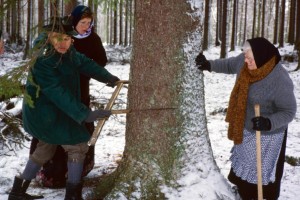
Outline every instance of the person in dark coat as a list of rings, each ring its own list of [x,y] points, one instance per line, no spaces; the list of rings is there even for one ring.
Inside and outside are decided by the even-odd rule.
[[[246,40],[243,49],[243,53],[237,56],[226,59],[209,60],[209,62],[201,52],[196,59],[196,64],[199,69],[228,74],[237,74],[235,85],[231,94],[227,111],[226,120],[229,124],[228,131],[228,138],[234,142],[230,159],[232,163],[230,172],[228,176],[229,181],[237,186],[239,193],[243,200],[252,200],[257,199],[256,135],[256,131],[261,131],[262,172],[263,198],[269,200],[275,200],[279,198],[280,190],[280,184],[283,172],[288,124],[293,120],[297,110],[293,83],[288,73],[283,67],[281,63],[281,57],[277,48],[266,39],[261,37]],[[260,104],[260,117],[255,117],[254,104]]]
[[[71,22],[76,34],[72,35],[72,39],[74,40],[73,45],[77,51],[83,54],[89,58],[93,60],[100,66],[105,68],[107,61],[107,56],[100,37],[94,31],[94,27],[93,14],[90,8],[86,6],[82,5],[77,5],[73,10],[70,17]],[[57,149],[55,154],[51,160],[46,163],[38,174],[37,179],[40,185],[45,187],[56,188],[64,187],[67,177],[66,178],[67,170],[67,155],[64,150],[60,145]],[[81,101],[84,104],[88,107],[90,106],[90,91],[89,87],[90,81],[90,77],[80,73],[80,79]],[[90,146],[85,159],[84,164],[84,168],[82,176],[86,176],[94,167],[94,160],[95,148],[94,146]],[[91,136],[94,131],[94,123],[92,122],[90,123],[85,123],[85,124]],[[30,153],[32,153],[36,147],[37,143],[37,139],[33,137]]]
[[[112,115],[110,111],[100,109],[92,111],[90,108],[81,102],[80,83],[80,74],[84,74],[97,80],[115,86],[120,79],[110,73],[91,59],[76,51],[72,44],[71,34],[74,34],[73,27],[57,17],[50,25],[46,26],[48,34],[48,39],[46,43],[30,69],[25,88],[25,100],[23,101],[22,114],[24,130],[39,140],[36,148],[29,158],[24,170],[21,175],[15,177],[12,190],[9,194],[9,200],[18,199],[28,199],[41,198],[41,196],[36,197],[25,193],[31,181],[43,165],[52,158],[58,145],[61,145],[63,149],[67,152],[67,165],[68,169],[65,200],[77,200],[82,199],[82,177],[83,165],[87,152],[89,148],[87,143],[90,138],[90,134],[84,123],[92,122],[100,118],[106,118]]]

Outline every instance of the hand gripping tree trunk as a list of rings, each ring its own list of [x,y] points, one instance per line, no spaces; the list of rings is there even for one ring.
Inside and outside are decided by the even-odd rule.
[[[190,199],[235,199],[225,179],[220,173],[213,157],[206,124],[204,96],[203,74],[199,72],[195,66],[194,59],[200,48],[202,20],[200,16],[203,12],[202,0],[136,0],[135,24],[129,88],[128,93],[128,108],[131,112],[127,114],[126,141],[123,158],[116,171],[101,180],[95,195],[99,198],[112,199],[143,199],[147,200],[158,199]]]

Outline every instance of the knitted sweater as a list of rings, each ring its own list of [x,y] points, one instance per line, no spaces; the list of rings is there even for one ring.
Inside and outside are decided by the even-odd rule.
[[[254,105],[258,103],[260,106],[260,114],[261,116],[269,118],[271,123],[271,131],[262,131],[262,134],[267,133],[273,133],[284,132],[288,125],[288,123],[292,121],[295,115],[297,106],[296,105],[296,101],[293,90],[294,88],[293,83],[289,76],[287,71],[283,67],[280,62],[279,62],[273,70],[267,77],[260,81],[254,83],[250,85],[249,90],[247,102],[246,116],[244,125],[247,130],[252,131],[253,124],[250,120],[255,116],[254,109]],[[211,71],[219,73],[232,74],[237,74],[238,78],[240,71],[244,64],[244,54],[241,54],[236,57],[232,57],[227,59],[210,60],[211,67]]]

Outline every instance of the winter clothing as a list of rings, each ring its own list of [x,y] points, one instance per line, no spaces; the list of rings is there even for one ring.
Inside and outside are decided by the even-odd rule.
[[[22,114],[24,129],[33,136],[39,140],[23,172],[22,176],[31,180],[42,165],[46,163],[54,154],[59,144],[68,155],[68,183],[76,185],[75,195],[65,199],[82,199],[81,194],[82,185],[81,178],[85,157],[89,149],[87,142],[91,136],[84,124],[90,113],[89,107],[80,102],[81,95],[80,90],[80,73],[105,83],[110,83],[116,78],[106,70],[98,65],[97,63],[76,51],[72,44],[71,38],[66,35],[55,32],[50,34],[49,43],[45,45],[36,59],[33,67],[31,67],[29,73],[25,88],[27,100],[23,102]],[[11,196],[15,194],[22,197],[25,192],[19,192],[20,188],[28,189],[21,185],[16,184],[11,192]],[[68,188],[66,193],[71,194]],[[76,187],[81,183],[80,188]],[[58,37],[62,37],[61,41]]]
[[[196,57],[195,62],[196,60],[196,64],[199,70],[204,71],[204,70],[211,71],[210,63],[208,61],[205,56],[201,53],[198,53],[200,54]]]
[[[82,5],[77,5],[79,6],[75,7],[71,13],[72,18],[73,17],[72,21],[73,27],[77,27],[76,26],[78,23],[82,18],[84,14],[86,14],[90,16],[92,16],[92,12],[90,8],[86,6]]]
[[[51,144],[74,144],[83,142],[87,142],[90,136],[86,128],[82,124],[89,114],[89,108],[80,102],[79,73],[83,73],[92,77],[100,81],[104,81],[108,82],[112,76],[108,71],[100,67],[94,62],[83,55],[75,51],[73,47],[66,53],[62,55],[58,53],[54,53],[47,56],[43,56],[39,57],[31,70],[33,80],[28,80],[26,86],[26,91],[31,97],[34,103],[34,108],[24,102],[23,107],[23,120],[25,130],[37,138]]]
[[[260,81],[254,83],[249,86],[248,94],[245,120],[244,127],[249,131],[251,131],[253,127],[253,124],[251,120],[255,115],[254,110],[254,106],[257,102],[260,106],[261,116],[268,117],[271,123],[271,130],[267,132],[262,130],[262,134],[270,134],[274,133],[283,132],[287,129],[288,123],[294,118],[296,111],[296,102],[295,97],[293,91],[294,87],[292,82],[287,71],[283,67],[279,62],[274,68],[270,74],[265,78]],[[212,71],[219,73],[232,74],[237,74],[237,78],[240,76],[241,69],[244,65],[244,56],[245,55],[241,54],[236,57],[232,57],[227,59],[210,60],[211,67]],[[274,104],[270,104],[271,101]]]
[[[271,128],[271,123],[269,119],[267,118],[265,118],[261,116],[253,118],[252,119],[251,121],[253,122],[253,130],[258,130],[269,131]]]
[[[255,130],[261,130],[262,171],[263,185],[269,191],[275,194],[275,198],[267,198],[270,199],[277,199],[280,192],[280,183],[282,175],[285,150],[285,142],[286,134],[284,134],[288,127],[288,123],[292,121],[296,112],[296,102],[293,90],[293,84],[287,72],[282,66],[280,62],[280,55],[277,49],[270,42],[263,38],[254,38],[249,40],[255,63],[254,65],[242,54],[231,58],[225,59],[209,60],[211,71],[219,73],[233,74],[237,74],[235,85],[231,94],[227,112],[226,121],[229,122],[228,138],[234,141],[234,145],[231,151],[232,154],[230,158],[232,164],[229,179],[232,183],[237,185],[239,192],[243,199],[250,199],[257,197],[257,191],[253,190],[254,186],[257,188],[256,158],[256,141]],[[260,117],[255,117],[254,108],[255,103],[260,105]],[[251,65],[248,69],[247,63]]]
[[[226,117],[226,121],[229,122],[228,134],[228,138],[234,141],[236,145],[241,143],[243,138],[242,134],[243,132],[245,121],[245,115],[240,113],[245,113],[248,95],[249,86],[254,83],[263,79],[272,71],[275,66],[275,57],[274,57],[261,68],[256,70],[250,70],[247,68],[247,64],[244,65],[233,89],[230,97],[229,104]]]
[[[96,119],[109,117],[111,115],[111,111],[107,110],[93,110],[95,111],[91,111],[88,116],[85,120],[85,122],[94,122]]]
[[[13,187],[10,193],[9,192],[8,200],[19,200],[40,199],[45,198],[41,195],[35,195],[37,196],[27,194],[26,191],[28,188],[31,181],[29,180],[25,180],[18,177],[15,177],[13,185]]]
[[[63,33],[72,36],[77,34],[77,32],[73,29],[71,20],[70,19],[67,15],[66,17],[51,17],[50,22],[50,24],[43,26],[43,29],[48,32],[48,31],[55,32]]]
[[[67,155],[62,147],[58,146],[54,155],[50,161],[44,164],[42,170],[38,174],[38,178],[40,179],[40,183],[45,187],[49,187],[53,188],[65,186],[66,182],[66,175],[68,171],[67,164]],[[73,45],[77,51],[83,54],[97,63],[101,68],[105,66],[107,62],[106,52],[102,44],[101,38],[94,32],[93,27],[93,19],[91,25],[88,31],[83,35],[73,35],[72,38],[74,40]],[[89,82],[90,78],[84,74],[80,73],[80,85],[81,101],[86,107],[90,107],[90,99]],[[78,23],[82,18],[83,14],[92,18],[92,14],[90,9],[85,6],[80,5],[75,8],[72,13],[70,18],[72,21],[72,26],[76,27]],[[82,176],[86,176],[93,168],[94,164],[94,155],[95,153],[94,146],[90,146],[85,158],[84,162],[84,166]],[[85,125],[90,135],[94,132],[94,123],[92,122],[88,123],[84,122]],[[38,140],[35,138],[33,138],[31,145],[30,154],[34,153]],[[36,45],[40,40],[42,45],[44,44],[43,37],[41,34],[35,41]],[[110,82],[116,81],[115,76],[111,77]]]
[[[21,176],[19,176],[23,179],[27,180],[31,180],[36,177],[37,172],[40,170],[41,166],[41,165],[37,163],[39,162],[35,162],[31,159],[29,159],[23,172]]]
[[[103,48],[102,42],[100,38],[96,33],[92,32],[90,36],[86,38],[82,39],[78,39],[74,37],[73,36],[74,42],[74,46],[77,51],[83,54],[89,58],[95,61],[99,66],[103,67],[107,64],[107,59],[104,47]],[[81,100],[85,105],[89,105],[90,101],[89,86],[89,82],[90,78],[82,74],[81,74],[80,78],[81,96]]]
[[[75,184],[69,183],[67,183],[66,188],[65,200],[83,200],[82,195],[82,183]]]
[[[259,37],[257,38],[255,38],[247,40],[250,44],[251,48],[255,50],[256,51],[252,51],[257,67],[260,68],[272,58],[275,56],[275,64],[278,64],[281,59],[281,57],[277,48],[267,40],[265,38]]]

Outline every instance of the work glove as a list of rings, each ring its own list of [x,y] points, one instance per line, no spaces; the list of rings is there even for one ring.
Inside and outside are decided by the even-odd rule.
[[[206,70],[210,72],[211,70],[211,66],[209,62],[204,55],[200,52],[196,58],[195,60],[197,68],[202,71]]]
[[[107,86],[112,87],[112,88],[116,86],[118,81],[120,80],[118,77],[114,76],[112,76],[109,80],[107,84]]]
[[[267,131],[271,130],[271,123],[269,119],[261,116],[259,117],[255,117],[251,119],[253,120],[251,120],[253,123],[253,130],[262,131]]]
[[[98,119],[101,118],[99,119],[103,118],[107,118],[111,115],[111,111],[109,110],[104,110],[100,109],[98,110],[90,111],[89,115],[88,116],[85,120],[85,122],[93,122]]]

